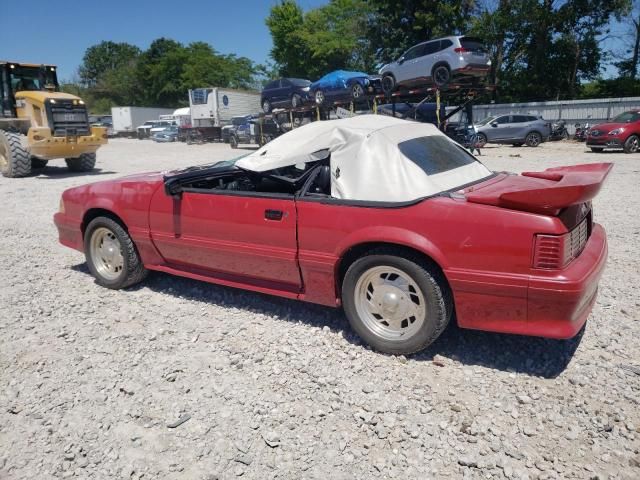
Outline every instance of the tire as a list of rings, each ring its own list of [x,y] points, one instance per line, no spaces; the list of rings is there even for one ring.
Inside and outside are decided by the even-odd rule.
[[[542,137],[540,133],[535,131],[532,131],[527,134],[525,138],[525,144],[530,147],[535,147],[539,146],[540,143],[542,143]]]
[[[342,300],[345,312],[351,326],[362,339],[374,349],[389,354],[410,354],[422,350],[436,340],[447,326],[453,309],[449,289],[441,272],[436,268],[429,265],[417,255],[393,248],[380,248],[371,251],[351,264],[345,275],[342,288]],[[375,286],[372,282],[383,280],[384,284]],[[388,302],[387,310],[382,306]],[[403,290],[398,287],[404,285]]]
[[[625,153],[635,153],[639,151],[640,149],[640,137],[634,134],[635,135],[630,135],[624,143],[623,149]]]
[[[386,74],[382,77],[381,82],[381,84],[383,91],[387,96],[391,95],[394,91],[396,87],[396,83],[395,78],[392,74]]]
[[[89,269],[99,285],[112,289],[118,289],[125,288],[140,282],[147,276],[148,272],[144,266],[133,242],[125,229],[116,221],[107,217],[97,217],[89,223],[86,229],[84,240],[84,246],[86,261]],[[100,256],[101,251],[105,257]]]
[[[31,157],[31,166],[32,170],[35,169],[41,169],[46,167],[48,163],[48,160],[38,159],[40,158],[35,157]]]
[[[447,85],[451,80],[451,70],[447,64],[437,64],[432,71],[432,79],[434,84],[439,88]]]
[[[267,99],[265,99],[262,104],[262,108],[265,113],[270,113],[272,108],[272,107],[269,100]]]
[[[291,101],[292,108],[298,108],[302,106],[302,97],[298,94],[294,93],[292,96]]]
[[[351,97],[352,101],[357,102],[363,99],[365,95],[365,91],[361,84],[357,82],[351,87]]]
[[[322,90],[316,90],[314,93],[314,94],[315,103],[318,105],[323,105],[326,99]]]
[[[238,147],[238,138],[234,135],[232,135],[229,139],[229,143],[232,149],[237,149]]]
[[[70,171],[75,172],[87,172],[92,170],[95,168],[96,158],[96,153],[83,153],[80,157],[76,158],[69,158],[65,159],[66,164]]]
[[[479,148],[483,148],[487,143],[487,136],[483,133],[479,132],[481,133],[477,133],[477,137],[476,146]]]
[[[603,153],[604,149],[605,148],[599,147],[590,147],[592,152],[597,153]]]
[[[14,132],[0,131],[0,171],[4,177],[12,178],[16,178],[28,176],[31,172],[31,159],[28,151],[23,145],[24,136]]]

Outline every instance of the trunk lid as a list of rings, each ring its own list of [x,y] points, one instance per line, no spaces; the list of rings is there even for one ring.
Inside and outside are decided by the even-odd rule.
[[[535,213],[556,216],[564,209],[577,205],[585,204],[596,196],[613,165],[612,163],[597,163],[591,164],[551,168],[538,172],[524,172],[520,175],[502,173],[490,180],[463,190],[466,200],[470,202]]]

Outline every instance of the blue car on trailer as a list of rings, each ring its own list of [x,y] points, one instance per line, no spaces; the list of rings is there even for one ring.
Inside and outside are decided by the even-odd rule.
[[[327,105],[332,102],[341,101],[350,101],[359,102],[365,100],[367,95],[377,94],[381,92],[380,76],[370,76],[363,72],[337,70],[326,75],[311,84],[309,88],[312,98],[314,98],[317,105]]]

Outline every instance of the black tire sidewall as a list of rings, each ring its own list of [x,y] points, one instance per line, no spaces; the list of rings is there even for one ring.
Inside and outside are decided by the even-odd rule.
[[[434,85],[438,87],[443,87],[450,83],[451,79],[451,72],[449,66],[445,64],[441,64],[437,65],[433,68],[432,77]],[[448,73],[448,77],[446,81],[442,83],[437,83],[436,78],[436,72],[440,69],[444,68]]]
[[[542,142],[542,136],[539,132],[531,131],[533,132],[529,132],[525,138],[525,144],[530,147],[534,148],[539,146]],[[537,136],[539,140],[537,144],[533,145],[530,144],[530,140],[528,140],[534,136]]]
[[[486,135],[484,133],[480,132],[478,133],[477,134],[477,143],[479,147],[483,147],[487,144],[488,140]]]
[[[271,104],[269,100],[267,99],[265,99],[262,103],[262,108],[265,113],[270,113],[271,109]],[[265,105],[267,106],[265,109]]]
[[[110,218],[102,217],[98,217],[90,222],[86,229],[84,239],[84,249],[87,266],[99,285],[109,288],[114,289],[122,288],[127,281],[128,273],[131,269],[129,252],[125,251],[124,246],[128,244],[130,239],[125,230],[116,222]],[[95,267],[91,255],[91,247],[90,249],[91,238],[96,229],[101,227],[107,228],[114,233],[123,249],[122,253],[123,259],[123,267],[120,275],[117,279],[113,280],[106,279],[102,277]]]
[[[639,149],[634,152],[630,150],[630,141],[634,138],[638,139],[639,137],[636,135],[631,134],[625,141],[624,144],[623,149],[625,153],[638,153]]]
[[[394,76],[391,74],[387,74],[385,75],[384,75],[381,81],[382,88],[384,93],[388,95],[394,92],[396,85]],[[386,82],[389,82],[389,85],[386,85]],[[385,88],[385,86],[389,87],[391,88]]]
[[[439,335],[448,321],[448,316],[442,288],[434,277],[427,269],[406,258],[393,255],[373,254],[358,259],[349,268],[344,279],[342,289],[342,301],[344,309],[350,324],[357,334],[374,349],[388,354],[410,354],[423,349],[435,340]],[[360,276],[371,268],[384,265],[393,267],[403,271],[415,281],[423,294],[426,304],[426,319],[420,330],[408,339],[397,341],[383,339],[368,329],[357,313],[354,296],[355,287]]]

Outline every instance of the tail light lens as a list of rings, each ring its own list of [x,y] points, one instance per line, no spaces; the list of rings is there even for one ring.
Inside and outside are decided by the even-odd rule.
[[[559,269],[563,268],[567,265],[581,253],[585,246],[588,238],[588,220],[586,217],[581,223],[570,232],[562,235],[553,235],[539,234],[535,236],[533,263],[533,268],[542,269]]]
[[[454,52],[459,53],[467,53],[470,51],[462,47],[458,47],[454,49]]]

